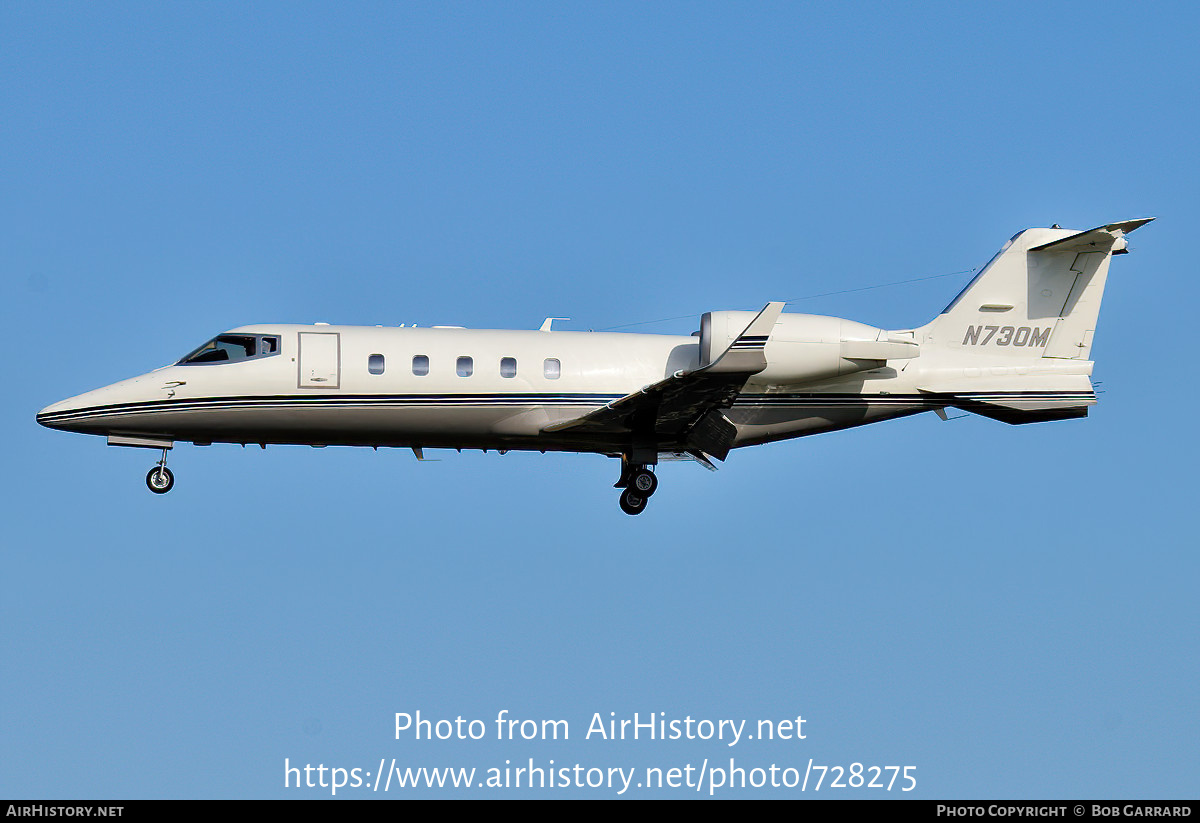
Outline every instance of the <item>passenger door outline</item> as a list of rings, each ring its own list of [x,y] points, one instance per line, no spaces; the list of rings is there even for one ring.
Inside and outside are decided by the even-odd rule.
[[[298,388],[317,388],[338,389],[340,384],[340,333],[310,332],[300,332],[299,337],[298,374]]]

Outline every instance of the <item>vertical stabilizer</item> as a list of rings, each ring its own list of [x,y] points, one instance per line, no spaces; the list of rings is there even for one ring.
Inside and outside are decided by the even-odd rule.
[[[1111,257],[1126,252],[1125,235],[1151,220],[1141,219],[1111,224],[1082,232],[1056,228],[1026,230],[1013,237],[934,321],[914,332],[921,343],[920,390],[935,401],[1010,423],[1026,423],[1086,416],[1087,408],[1096,402],[1091,380],[1091,349]]]
[[[1126,252],[1125,235],[1153,219],[1149,218],[1111,224],[1082,232],[1057,228],[1025,230],[1014,236],[925,331],[926,347],[1004,359],[1035,359],[1040,358],[1088,361],[1111,257]]]

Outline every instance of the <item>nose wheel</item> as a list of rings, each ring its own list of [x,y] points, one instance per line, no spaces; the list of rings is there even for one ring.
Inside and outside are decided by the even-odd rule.
[[[146,483],[151,492],[158,494],[164,494],[172,489],[174,482],[173,474],[166,466],[166,457],[167,453],[165,448],[162,453],[162,457],[157,465],[149,471],[146,477]]]
[[[626,514],[636,515],[645,510],[649,497],[656,491],[658,484],[656,475],[643,465],[635,465],[628,468],[618,485],[625,487],[619,498],[619,505]]]

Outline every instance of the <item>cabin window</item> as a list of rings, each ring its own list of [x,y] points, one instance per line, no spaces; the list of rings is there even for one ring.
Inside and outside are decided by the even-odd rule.
[[[381,354],[371,354],[368,359],[368,369],[369,373],[377,375],[384,373],[385,363],[385,357]]]
[[[462,356],[457,358],[456,371],[457,375],[461,377],[470,377],[473,373],[473,359],[468,356]]]
[[[505,378],[512,378],[516,376],[517,370],[517,362],[515,358],[509,357],[503,357],[500,362],[500,375]]]
[[[251,335],[228,334],[217,336],[181,359],[177,365],[197,365],[234,362],[273,355],[279,353],[279,337],[272,335]]]
[[[426,355],[414,355],[412,361],[412,371],[415,376],[426,376],[429,372],[429,357]]]
[[[561,364],[558,359],[550,358],[544,361],[544,376],[548,379],[558,379],[561,375]]]

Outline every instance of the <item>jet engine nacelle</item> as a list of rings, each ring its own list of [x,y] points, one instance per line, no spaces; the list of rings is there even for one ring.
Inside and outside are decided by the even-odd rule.
[[[888,360],[913,358],[919,355],[919,345],[909,337],[902,338],[885,330],[845,319],[807,314],[781,314],[766,345],[767,368],[757,375],[757,379],[784,384],[810,382],[882,367]],[[756,316],[755,312],[735,311],[706,312],[702,318],[700,336],[701,366],[706,366],[726,351]]]

